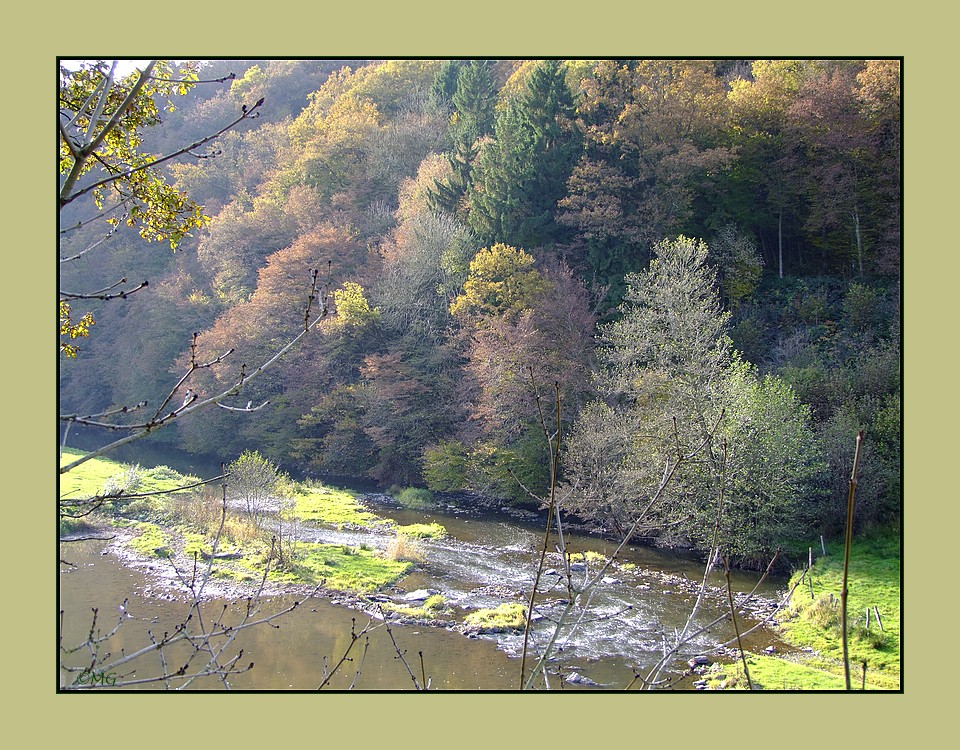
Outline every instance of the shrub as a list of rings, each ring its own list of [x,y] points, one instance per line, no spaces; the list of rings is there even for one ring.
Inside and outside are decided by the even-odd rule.
[[[129,502],[122,496],[136,493],[143,484],[144,472],[139,465],[134,465],[110,477],[105,481],[101,491],[103,495],[108,496],[122,493],[120,497],[110,501],[110,505],[116,510],[124,506]]]
[[[828,317],[830,309],[826,295],[822,290],[812,291],[798,295],[795,303],[795,307],[797,316],[802,323],[809,325],[819,324],[825,321]]]
[[[242,501],[252,522],[259,527],[262,523],[267,507],[274,495],[280,478],[277,466],[256,451],[248,450],[228,466],[229,478],[232,493]]]
[[[388,559],[396,561],[421,562],[426,562],[426,555],[420,543],[415,539],[402,533],[398,532],[396,536],[389,541],[386,551],[386,555]]]
[[[457,491],[465,488],[468,483],[468,456],[466,448],[462,442],[454,440],[449,440],[425,450],[423,456],[423,473],[429,488],[435,491]]]
[[[803,611],[803,617],[816,625],[825,629],[833,627],[839,626],[841,617],[840,619],[839,601],[834,597],[828,594],[822,594],[811,604]]]
[[[152,479],[160,481],[173,481],[178,482],[184,479],[183,475],[170,467],[165,465],[160,465],[146,471],[146,475]]]
[[[763,260],[753,240],[732,225],[727,225],[719,231],[710,246],[710,257],[719,268],[720,286],[731,308],[735,308],[755,291],[762,278]]]
[[[241,546],[263,539],[263,533],[257,525],[247,516],[240,517],[236,516],[232,516],[228,514],[223,527],[222,538],[236,545]]]
[[[214,534],[219,526],[222,514],[222,500],[215,491],[197,488],[188,493],[179,493],[165,497],[166,514],[179,522],[185,523],[204,533]]]
[[[416,509],[432,507],[434,503],[434,495],[429,489],[410,487],[401,489],[395,497],[400,504],[408,508]]]
[[[768,345],[767,341],[769,329],[763,325],[757,316],[749,315],[742,318],[731,327],[730,334],[734,347],[741,352],[748,361],[759,363],[763,361],[767,354]]]
[[[859,332],[879,326],[882,316],[882,295],[880,291],[859,283],[852,283],[843,300],[843,308],[846,325],[852,332]]]

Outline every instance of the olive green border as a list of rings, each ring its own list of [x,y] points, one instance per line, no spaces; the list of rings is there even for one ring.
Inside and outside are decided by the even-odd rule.
[[[949,422],[955,415],[951,375],[954,371],[956,246],[950,222],[955,216],[955,86],[946,86],[953,27],[932,2],[844,4],[819,0],[801,4],[688,2],[678,3],[450,2],[267,3],[87,4],[56,0],[6,13],[3,50],[6,78],[0,119],[8,165],[4,175],[5,269],[2,412],[7,413],[4,465],[18,477],[8,492],[5,556],[7,583],[3,621],[8,668],[4,670],[7,736],[74,744],[193,745],[215,741],[246,746],[279,739],[313,745],[352,740],[358,745],[471,747],[475,744],[537,742],[566,747],[582,743],[749,744],[836,746],[841,739],[890,748],[951,715],[940,674],[953,666],[936,636],[950,627],[950,569],[936,562],[956,519],[956,489],[939,467],[948,466]],[[839,56],[904,57],[906,242],[905,289],[905,519],[904,694],[885,695],[621,695],[414,694],[185,696],[178,699],[143,696],[55,695],[55,570],[49,560],[53,523],[56,366],[52,313],[55,281],[53,171],[55,58],[114,55],[143,57],[432,56]]]

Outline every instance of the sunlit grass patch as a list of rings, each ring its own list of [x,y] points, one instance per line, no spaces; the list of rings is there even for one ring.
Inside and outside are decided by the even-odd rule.
[[[172,555],[172,537],[155,524],[144,522],[138,522],[132,525],[139,534],[130,542],[130,546],[145,555],[152,557],[166,558]]]
[[[285,569],[271,571],[270,579],[290,583],[321,584],[326,588],[353,593],[371,593],[395,582],[413,568],[410,562],[386,559],[369,550],[341,545],[314,543],[300,543],[296,558]]]
[[[363,507],[356,493],[348,490],[324,487],[320,485],[306,485],[303,492],[295,495],[295,506],[291,514],[298,518],[337,527],[357,527],[368,528],[389,523]]]
[[[434,522],[430,523],[421,523],[402,526],[397,528],[397,533],[406,536],[420,539],[431,538],[440,538],[446,535],[446,529],[439,523]]]
[[[863,662],[867,663],[867,683],[887,689],[898,689],[900,685],[900,541],[886,538],[875,540],[857,540],[851,549],[848,591],[848,648],[852,684],[858,681],[853,677],[862,673]],[[836,674],[843,675],[840,602],[843,570],[843,547],[816,561],[813,569],[796,589],[791,604],[790,616],[781,623],[785,637],[792,644],[809,647],[820,653],[822,667]],[[867,608],[870,608],[870,623],[867,627]],[[876,618],[877,609],[881,615],[881,623]],[[791,585],[801,576],[797,573]]]
[[[59,476],[61,498],[78,499],[90,497],[98,494],[110,478],[124,471],[128,467],[113,460],[102,457],[96,457]],[[82,451],[67,449],[63,449],[60,460],[61,467],[86,454]]]
[[[381,603],[381,608],[386,612],[395,612],[401,615],[418,619],[437,619],[449,615],[451,611],[444,596],[440,594],[434,594],[426,599],[420,607],[389,602]]]
[[[520,603],[506,603],[494,608],[482,609],[469,613],[464,619],[464,624],[469,631],[481,634],[507,632],[524,628],[526,620],[526,607]]]
[[[819,667],[771,656],[750,654],[747,659],[751,680],[754,690],[844,690],[844,681],[842,677],[822,670]],[[748,689],[748,683],[744,674],[742,665],[739,661],[732,664],[724,665],[723,670],[733,682],[737,688]]]
[[[60,476],[60,497],[62,501],[81,500],[123,490],[119,499],[106,501],[101,508],[102,512],[141,519],[159,520],[165,508],[165,499],[178,494],[174,491],[199,481],[197,477],[183,475],[166,466],[145,469],[137,465],[126,464],[101,456],[89,460]],[[72,449],[63,449],[60,461],[61,467],[84,455],[84,452]],[[137,498],[123,497],[145,493],[170,493]]]
[[[183,544],[183,553],[189,560],[196,555],[198,559],[205,560],[214,554],[213,541],[210,535],[188,530],[182,532]],[[216,555],[236,554],[243,552],[242,548],[221,536],[216,549]],[[247,549],[248,554],[262,551],[259,549],[251,550]]]
[[[601,553],[596,552],[592,550],[585,550],[580,552],[570,553],[570,562],[580,562],[589,564],[595,566],[600,567],[608,561],[607,557]]]

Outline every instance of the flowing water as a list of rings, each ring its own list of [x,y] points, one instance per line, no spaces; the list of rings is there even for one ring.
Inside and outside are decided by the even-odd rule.
[[[335,689],[406,690],[429,679],[432,688],[448,690],[516,690],[524,638],[521,632],[473,637],[440,627],[392,624],[389,630],[363,612],[313,597],[272,623],[240,632],[228,653],[244,652],[237,665],[254,661],[254,669],[229,678],[232,689],[312,690],[349,649],[350,660],[328,687]],[[558,636],[549,671],[583,675],[597,688],[622,689],[651,668],[685,625],[696,602],[696,588],[703,574],[702,563],[685,556],[632,545],[622,554],[595,588],[586,610],[576,609]],[[447,536],[422,542],[427,561],[386,594],[398,602],[407,593],[425,589],[442,593],[460,618],[472,609],[528,600],[544,536],[542,521],[524,521],[500,514],[453,507],[427,511],[402,509],[373,497],[367,502],[370,509],[401,524],[438,522],[446,528]],[[122,620],[122,626],[110,641],[111,654],[129,653],[176,627],[188,608],[187,600],[159,584],[157,573],[170,573],[170,562],[156,560],[150,567],[124,565],[103,540],[61,544],[61,556],[76,567],[61,566],[60,593],[65,645],[80,641],[90,630],[93,607],[98,608],[98,628],[105,633]],[[555,631],[554,620],[570,597],[557,554],[548,559],[538,598],[539,619],[531,630],[528,667]],[[372,533],[309,527],[303,530],[304,540],[385,547],[389,537]],[[726,622],[696,637],[680,651],[674,663],[679,670],[689,658],[736,637],[732,625]],[[712,592],[702,603],[690,630],[695,630],[728,612],[722,573],[711,577]],[[204,616],[211,620],[225,611],[224,622],[239,624],[245,604],[216,599],[205,604]],[[589,536],[573,534],[567,537],[569,549],[611,555],[617,544]],[[160,659],[154,653],[137,660],[137,674],[126,679],[145,679],[158,673]],[[290,596],[271,596],[264,599],[261,615],[285,610],[295,599]],[[752,651],[778,642],[763,628],[748,637],[745,647]],[[738,572],[733,578],[733,591],[750,591],[760,576]],[[587,569],[573,572],[575,585],[597,571],[595,558],[588,558]],[[765,582],[759,593],[772,599],[784,581]],[[741,632],[757,622],[746,615],[738,618]],[[209,681],[190,686],[215,690],[223,686]],[[77,667],[84,666],[83,655],[66,660]],[[353,641],[367,624],[379,626]],[[551,688],[565,686],[554,676]],[[158,689],[157,683],[144,683],[143,688]]]

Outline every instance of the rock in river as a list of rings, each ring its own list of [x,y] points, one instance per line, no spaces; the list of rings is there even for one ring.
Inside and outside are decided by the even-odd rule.
[[[435,594],[440,593],[436,590],[428,589],[420,589],[401,596],[403,601],[412,602],[424,601]]]
[[[565,681],[568,683],[589,686],[596,686],[600,684],[576,672],[572,672],[567,676]]]

